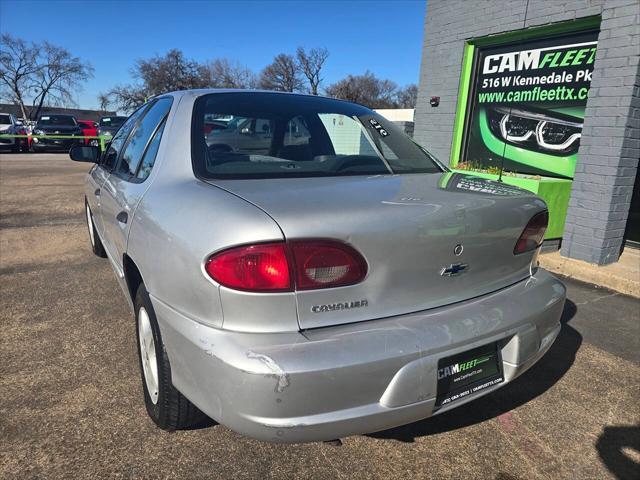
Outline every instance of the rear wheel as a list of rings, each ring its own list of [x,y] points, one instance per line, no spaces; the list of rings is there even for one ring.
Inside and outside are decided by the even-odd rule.
[[[171,381],[171,369],[150,298],[143,284],[137,290],[135,301],[135,309],[139,358],[146,410],[155,424],[161,428],[169,431],[188,428],[206,421],[207,417],[174,387]]]
[[[102,243],[93,223],[93,216],[87,201],[85,200],[85,208],[86,218],[90,241],[93,253],[97,256],[104,258],[108,257],[107,256]]]

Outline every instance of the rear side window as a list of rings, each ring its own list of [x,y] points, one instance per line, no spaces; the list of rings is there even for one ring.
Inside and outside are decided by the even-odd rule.
[[[149,144],[160,124],[164,120],[172,105],[172,97],[164,97],[157,100],[150,106],[129,138],[128,142],[124,149],[116,172],[125,178],[130,177],[138,178],[137,175],[138,169]]]
[[[149,175],[154,164],[162,135],[166,122],[166,116],[165,118],[157,129],[150,141],[145,152],[140,166],[136,175],[136,176],[140,181],[144,181]]]
[[[430,156],[408,138],[400,128],[363,106],[327,98],[273,93],[236,92],[211,94],[199,97],[195,102],[192,123],[192,157],[195,175],[202,178],[271,178],[419,173],[434,173],[442,171]],[[214,121],[221,124],[225,128],[211,128]]]

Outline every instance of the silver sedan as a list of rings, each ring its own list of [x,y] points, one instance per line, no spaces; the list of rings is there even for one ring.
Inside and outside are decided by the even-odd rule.
[[[559,332],[566,290],[557,279],[537,267],[537,258],[548,221],[547,205],[534,194],[497,182],[450,171],[386,119],[364,107],[335,99],[268,92],[195,90],[157,96],[134,112],[116,133],[104,153],[91,146],[74,146],[70,152],[72,160],[94,162],[86,181],[86,218],[93,252],[108,259],[135,315],[144,400],[150,417],[163,430],[187,428],[207,416],[243,434],[272,442],[308,442],[382,430],[445,412],[506,385],[538,361],[551,346]]]

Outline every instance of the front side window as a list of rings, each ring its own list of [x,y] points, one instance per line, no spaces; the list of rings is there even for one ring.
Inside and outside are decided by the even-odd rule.
[[[103,157],[103,166],[108,170],[112,170],[115,166],[119,153],[132,130],[135,126],[137,121],[149,105],[145,104],[133,113],[117,132],[109,143]]]
[[[121,157],[117,170],[118,173],[124,177],[135,177],[139,166],[150,140],[157,128],[169,111],[171,107],[172,101],[172,97],[164,97],[155,101],[148,109],[130,137]]]
[[[195,174],[202,178],[271,178],[419,173],[434,173],[443,171],[430,156],[408,138],[396,125],[364,107],[328,98],[252,92],[238,93],[206,94],[195,101],[192,126],[192,155]],[[206,125],[214,118],[229,118],[225,128],[213,130]]]
[[[11,119],[9,115],[0,115],[0,125],[10,125],[11,123]]]

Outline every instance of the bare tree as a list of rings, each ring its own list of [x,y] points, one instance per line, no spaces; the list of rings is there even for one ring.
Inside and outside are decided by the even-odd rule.
[[[322,68],[329,55],[327,48],[313,48],[307,53],[303,47],[298,47],[296,54],[299,68],[302,73],[307,79],[309,83],[309,92],[313,95],[318,95],[318,88],[322,80],[321,76],[320,76]]]
[[[0,85],[2,96],[18,104],[24,118],[37,118],[44,104],[57,105],[75,104],[73,94],[81,88],[81,83],[93,76],[93,68],[89,63],[74,56],[66,49],[44,42],[42,44],[28,43],[21,39],[4,34],[0,39]],[[32,102],[33,108],[27,109],[26,104],[29,98]]]
[[[40,52],[40,46],[33,44],[29,44],[23,40],[4,33],[0,38],[0,95],[10,101],[19,105],[23,118],[28,118],[27,111],[25,104],[31,88],[34,74],[41,68],[38,59]]]
[[[98,94],[98,99],[101,109],[105,110],[112,107],[125,112],[131,112],[146,102],[149,97],[144,88],[138,85],[129,84],[127,85],[118,85],[106,92]]]
[[[81,82],[85,81],[92,77],[94,69],[90,64],[71,54],[68,50],[53,45],[45,41],[42,46],[41,53],[41,68],[34,73],[32,83],[32,91],[36,92],[33,98],[33,108],[30,113],[31,118],[38,118],[41,110],[46,101],[48,105],[75,105],[73,94],[81,88]]]
[[[260,87],[269,90],[283,91],[288,92],[301,91],[303,87],[303,82],[300,76],[299,68],[295,58],[291,55],[285,54],[279,54],[274,58],[273,62],[269,65],[261,72],[260,81]]]
[[[345,78],[329,86],[326,91],[329,96],[346,100],[364,105],[371,108],[396,108],[395,96],[397,85],[393,81],[377,78],[371,71],[366,71],[365,74],[355,76],[349,75]]]
[[[221,58],[210,61],[208,66],[211,78],[211,83],[214,88],[236,88],[241,89],[256,88],[258,84],[258,80],[254,72],[247,67],[242,65],[238,61],[234,61],[224,58]]]
[[[109,96],[106,94],[102,93],[98,95],[98,100],[100,107],[100,111],[105,112],[109,106],[110,100]]]
[[[186,59],[182,51],[172,48],[164,57],[158,56],[145,60],[138,60],[133,72],[134,77],[142,80],[150,95],[156,95],[170,91],[211,87],[211,82],[207,67],[194,60]]]
[[[132,69],[131,73],[137,83],[117,86],[105,93],[100,94],[99,98],[107,99],[108,104],[113,105],[124,111],[131,111],[148,100],[150,97],[171,91],[199,88],[205,88],[213,86],[208,67],[194,60],[186,59],[182,51],[173,48],[163,56],[157,56],[147,59],[138,60]]]
[[[409,84],[404,87],[399,89],[396,94],[396,102],[398,108],[415,108],[417,100],[418,89],[416,84]]]

